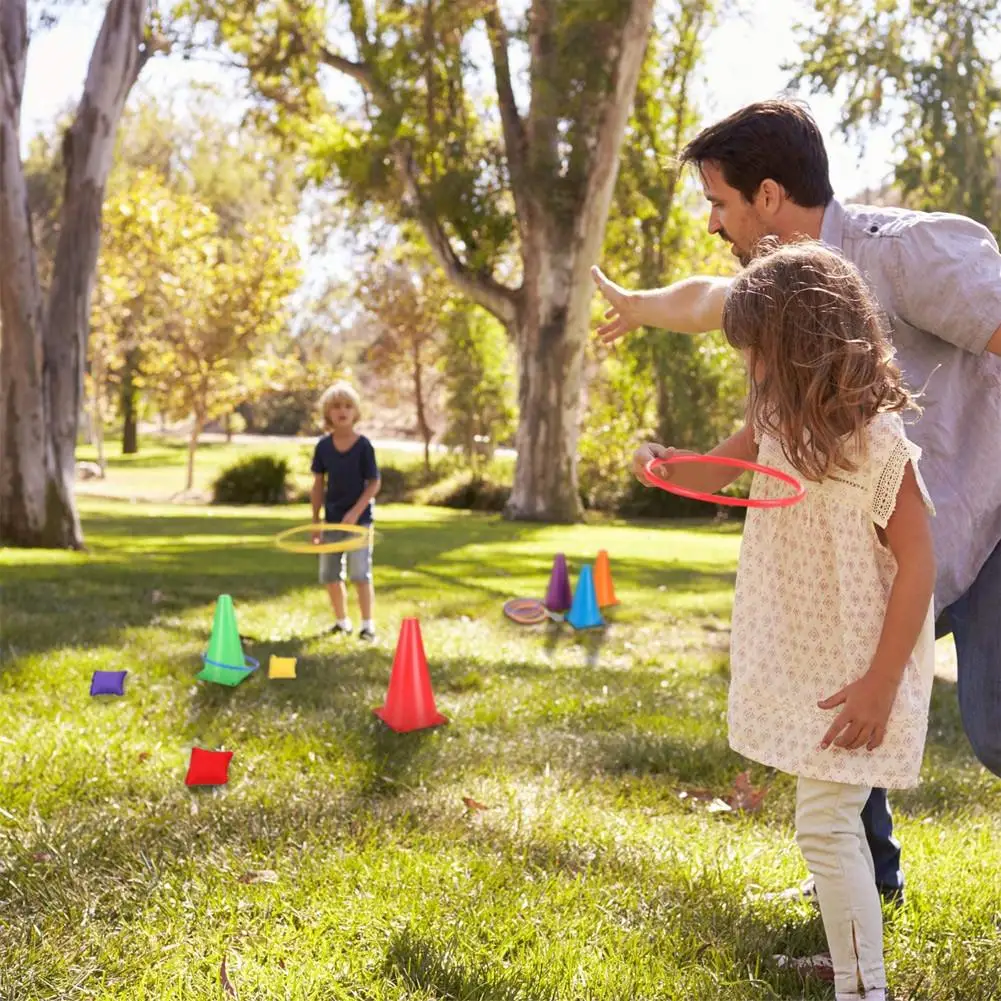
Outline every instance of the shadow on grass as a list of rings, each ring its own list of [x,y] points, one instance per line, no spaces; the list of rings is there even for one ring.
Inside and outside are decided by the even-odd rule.
[[[534,982],[530,983],[502,968],[475,963],[462,958],[459,943],[448,944],[442,935],[433,939],[420,936],[408,927],[393,934],[388,945],[385,966],[386,975],[391,979],[402,983],[408,988],[437,998],[460,999],[464,1001],[522,1001],[530,997],[537,1001],[558,998],[558,992],[549,990]]]
[[[136,517],[95,513],[87,518],[87,529],[95,543],[91,556],[78,562],[15,564],[5,567],[2,598],[5,621],[4,644],[0,645],[0,670],[9,665],[12,649],[20,656],[68,646],[93,646],[113,642],[126,630],[160,623],[164,617],[210,604],[222,593],[231,593],[237,602],[269,602],[282,595],[315,588],[315,564],[312,558],[276,552],[270,540],[286,523],[277,519],[248,516],[204,516]],[[487,516],[391,525],[379,529],[381,538],[376,553],[377,591],[385,597],[419,605],[433,602],[444,615],[483,614],[513,595],[504,580],[536,580],[541,594],[550,570],[550,557],[510,548],[510,544],[531,542],[546,526],[508,522]],[[695,594],[717,593],[732,586],[733,574],[698,566],[681,568],[621,559],[614,563],[618,586],[639,589],[663,587]],[[486,568],[477,552],[460,555],[467,546],[498,545],[502,565]],[[248,627],[247,636],[261,636],[261,631]],[[220,540],[220,536],[233,536],[231,544]]]

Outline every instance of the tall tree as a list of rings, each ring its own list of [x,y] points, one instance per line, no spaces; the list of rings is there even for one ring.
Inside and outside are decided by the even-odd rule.
[[[186,193],[169,186],[155,170],[139,172],[109,200],[106,223],[106,241],[102,257],[101,293],[95,315],[98,336],[94,348],[105,348],[109,329],[123,332],[117,344],[143,348],[143,373],[169,415],[191,418],[186,489],[192,489],[195,451],[206,422],[231,412],[250,392],[253,373],[250,363],[251,351],[284,328],[286,300],[298,283],[297,250],[291,238],[291,219],[272,212],[234,224],[223,222],[212,209]],[[94,371],[101,372],[108,364],[94,353]]]
[[[720,241],[707,233],[700,199],[684,181],[678,160],[681,150],[699,126],[696,78],[707,36],[720,19],[722,0],[682,0],[658,10],[653,35],[647,52],[628,129],[603,253],[624,283],[646,288],[665,286],[689,273],[731,269],[733,260]],[[627,400],[620,385],[627,379],[647,387],[655,402],[657,439],[682,448],[704,449],[729,432],[735,405],[731,374],[740,364],[727,365],[728,351],[719,350],[719,336],[698,337],[650,329],[630,341],[607,376],[607,385],[615,397]],[[632,407],[644,410],[643,396],[634,389],[627,395]],[[632,430],[645,425],[639,413],[632,413]],[[631,435],[622,443],[627,450],[633,444]]]
[[[902,123],[896,137],[903,155],[895,168],[895,180],[907,203],[918,208],[967,214],[1001,233],[1001,201],[998,196],[998,140],[1001,133],[1001,90],[995,77],[994,53],[1001,42],[1001,8],[992,0],[814,0],[815,19],[798,30],[802,55],[792,83],[805,84],[814,92],[843,97],[842,131],[863,141],[866,125],[885,122],[898,113]]]
[[[20,120],[29,38],[25,0],[0,0],[0,321],[3,327],[0,361],[0,541],[23,546],[82,547],[83,539],[74,497],[75,451],[95,268],[98,252],[104,191],[112,159],[116,130],[127,97],[144,65],[160,43],[147,19],[147,0],[110,0],[92,53],[80,104],[62,142],[65,182],[52,274],[47,294],[43,294],[29,212],[25,174],[20,154]]]
[[[338,182],[357,203],[374,202],[417,221],[451,282],[463,295],[490,311],[505,325],[518,347],[520,420],[517,435],[518,458],[508,514],[512,517],[570,521],[580,516],[576,455],[584,346],[588,336],[591,290],[587,273],[600,248],[618,167],[619,152],[651,26],[654,0],[532,0],[524,14],[502,13],[498,0],[352,0],[190,0],[190,5],[215,22],[218,38],[247,63],[256,92],[267,105],[281,110],[279,126],[290,139],[309,143],[317,179],[335,171]],[[336,75],[335,98],[329,100],[318,82],[320,71]],[[479,66],[478,53],[490,53],[491,70]],[[521,63],[527,67],[523,82],[516,71]]]
[[[400,260],[374,262],[361,290],[369,315],[376,321],[377,331],[365,357],[377,373],[391,381],[401,381],[414,406],[417,428],[424,445],[425,468],[430,468],[430,447],[434,434],[429,412],[431,399],[438,387],[440,363],[446,337],[445,314],[450,297],[450,288],[433,265],[417,256],[404,254]]]

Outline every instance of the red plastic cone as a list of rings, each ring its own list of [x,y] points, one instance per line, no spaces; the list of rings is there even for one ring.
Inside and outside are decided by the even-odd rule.
[[[448,719],[436,710],[418,618],[405,618],[402,623],[385,703],[382,707],[375,709],[374,713],[396,732],[408,732],[447,723]]]
[[[611,572],[608,552],[604,550],[599,550],[594,570],[595,586],[598,604],[601,609],[619,604],[614,588]]]

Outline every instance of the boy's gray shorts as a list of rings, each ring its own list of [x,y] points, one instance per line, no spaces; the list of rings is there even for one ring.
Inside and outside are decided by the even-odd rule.
[[[342,581],[348,578],[353,582],[372,581],[373,534],[370,528],[367,546],[349,552],[323,553],[319,555],[319,583],[324,584]],[[345,538],[346,533],[331,530],[323,532],[323,543],[338,542]],[[345,563],[347,571],[347,577],[345,573]]]

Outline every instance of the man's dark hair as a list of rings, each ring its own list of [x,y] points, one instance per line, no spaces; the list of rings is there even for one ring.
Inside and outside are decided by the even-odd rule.
[[[752,201],[763,181],[770,178],[782,186],[791,200],[802,207],[824,207],[833,197],[827,154],[819,128],[805,106],[790,100],[773,100],[750,105],[700,132],[681,153],[681,162],[699,167],[708,162],[718,166],[727,184],[740,192],[747,201]]]

